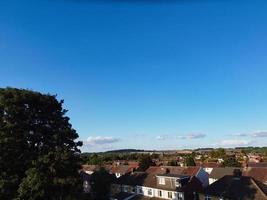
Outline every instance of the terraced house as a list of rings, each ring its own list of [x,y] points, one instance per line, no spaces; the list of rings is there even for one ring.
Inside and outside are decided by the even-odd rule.
[[[197,196],[198,192],[202,191],[204,187],[208,186],[208,174],[200,167],[176,167],[163,166],[159,167],[151,167],[144,172],[135,172],[130,174],[124,175],[115,180],[111,185],[111,195],[113,200],[130,200],[138,196],[143,196],[147,198],[156,198],[163,199],[182,200],[193,199]]]

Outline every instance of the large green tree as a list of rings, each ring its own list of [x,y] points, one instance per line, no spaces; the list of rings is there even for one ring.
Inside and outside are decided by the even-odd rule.
[[[225,157],[224,159],[223,166],[226,167],[241,167],[241,163],[240,163],[233,157]]]
[[[185,157],[185,165],[188,166],[196,166],[196,164],[192,155],[189,155]]]
[[[79,147],[83,144],[80,142],[76,142],[78,135],[69,122],[69,118],[65,115],[67,111],[62,108],[63,100],[58,101],[55,96],[27,90],[11,88],[0,88],[0,199],[33,200],[43,200],[78,199],[82,189],[82,183],[79,174],[80,162]]]
[[[140,171],[144,171],[147,170],[150,166],[154,166],[155,164],[152,160],[151,156],[147,154],[145,154],[141,156],[139,162],[139,166],[138,170]]]

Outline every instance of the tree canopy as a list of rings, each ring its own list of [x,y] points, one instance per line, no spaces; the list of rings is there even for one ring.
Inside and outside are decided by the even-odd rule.
[[[241,167],[241,163],[240,163],[233,157],[225,157],[224,159],[223,166],[226,167]]]
[[[78,135],[69,122],[69,118],[66,115],[67,110],[63,109],[63,100],[58,101],[55,96],[32,91],[28,90],[11,88],[0,88],[0,199],[14,199],[18,200],[27,199],[31,200],[56,199],[77,199],[82,190],[82,183],[79,175],[80,163],[79,147],[82,143],[76,141]]]
[[[142,156],[139,161],[140,163],[139,162],[139,166],[138,170],[143,171],[144,171],[150,167],[150,166],[154,166],[155,164],[152,160],[150,156],[151,155],[146,154],[142,155]]]
[[[188,166],[196,166],[196,164],[192,155],[188,155],[190,156],[186,156],[185,159],[185,165]]]
[[[226,154],[225,149],[221,148],[217,148],[219,149],[210,152],[210,156],[213,158],[223,158]]]

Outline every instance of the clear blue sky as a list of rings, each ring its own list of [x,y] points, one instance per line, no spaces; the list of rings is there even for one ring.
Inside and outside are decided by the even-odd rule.
[[[110,0],[33,0],[0,1],[0,87],[7,86],[32,89],[46,93],[57,94],[59,99],[64,99],[71,122],[85,144],[82,151],[103,151],[108,149],[129,148],[154,149],[179,149],[184,148],[251,145],[260,146],[267,145],[267,2],[255,0],[159,0],[155,3],[151,0],[118,0],[114,2]]]

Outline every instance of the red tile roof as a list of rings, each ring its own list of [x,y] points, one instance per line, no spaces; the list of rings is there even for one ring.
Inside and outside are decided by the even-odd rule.
[[[147,173],[164,174],[165,174],[168,169],[168,171],[171,175],[172,174],[184,175],[195,176],[200,169],[201,168],[196,166],[194,167],[187,167],[169,166],[152,166],[154,167],[149,167],[146,171]]]
[[[267,183],[267,168],[261,167],[247,167],[249,168],[244,168],[243,171],[242,175],[245,176],[249,176],[263,183]]]
[[[208,162],[206,163],[197,163],[197,166],[200,166],[204,168],[211,168],[222,167],[222,164],[215,162]]]
[[[118,173],[125,174],[133,172],[136,168],[130,165],[119,165],[117,166],[113,166],[111,169],[111,173]]]

